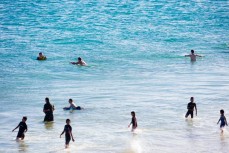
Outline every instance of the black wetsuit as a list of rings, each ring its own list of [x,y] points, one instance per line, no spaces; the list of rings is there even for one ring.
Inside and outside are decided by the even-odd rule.
[[[72,127],[69,125],[65,125],[64,129],[65,133],[65,144],[68,145],[71,139],[70,131],[71,132],[72,131]]]
[[[19,126],[19,130],[17,136],[19,138],[24,138],[24,133],[26,129],[27,131],[27,126],[25,122],[20,122],[18,126]]]
[[[134,130],[137,126],[137,122],[136,117],[132,117],[132,122],[131,120],[132,126],[132,127]]]
[[[46,114],[44,118],[44,121],[53,121],[54,120],[53,113],[53,106],[50,104],[45,104],[44,106],[44,110],[50,109],[48,110],[50,111],[46,111],[45,114]]]
[[[220,123],[220,128],[224,127],[226,124],[225,120],[225,116],[221,116],[220,118],[221,124]]]
[[[188,114],[191,114],[191,118],[193,118],[193,115],[194,107],[196,107],[196,104],[192,102],[190,102],[189,104],[188,102],[187,108],[188,110],[185,116],[186,118],[190,115]]]

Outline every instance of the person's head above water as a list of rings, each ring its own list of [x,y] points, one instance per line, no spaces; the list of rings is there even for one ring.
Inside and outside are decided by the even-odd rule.
[[[131,113],[132,117],[135,117],[135,112],[133,110]]]
[[[78,57],[78,61],[82,61],[81,57]]]
[[[24,121],[24,123],[27,119],[27,117],[25,116],[23,116],[22,121]]]
[[[69,124],[70,124],[70,119],[66,119],[66,123]]]
[[[71,99],[69,99],[69,103],[72,103],[74,101]]]
[[[194,101],[194,97],[191,97],[190,100],[192,103]]]
[[[194,54],[194,50],[191,50],[191,53]]]
[[[224,109],[220,110],[220,114],[223,115],[224,115],[224,110],[222,110]]]
[[[50,104],[49,98],[47,97],[46,96],[45,100],[47,104]]]

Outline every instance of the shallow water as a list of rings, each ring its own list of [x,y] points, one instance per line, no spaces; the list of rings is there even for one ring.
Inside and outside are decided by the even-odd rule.
[[[16,1],[2,0],[0,4],[0,53],[1,57],[0,68],[0,95],[1,99],[0,116],[1,131],[0,138],[0,152],[69,152],[92,153],[150,153],[154,152],[173,153],[189,153],[193,152],[204,153],[227,153],[229,148],[229,132],[227,126],[224,135],[220,134],[219,125],[216,125],[219,117],[219,110],[223,108],[227,118],[229,110],[229,65],[229,44],[228,40],[229,26],[229,1],[203,1],[199,0],[187,1],[172,0],[168,2],[158,0],[150,1],[75,1],[69,0],[59,1],[55,0],[47,1]],[[42,111],[45,97],[49,97],[56,109],[54,113],[55,122],[50,124],[42,123],[44,115]],[[64,149],[64,135],[60,140],[59,135],[63,129],[67,118],[71,119],[75,142],[70,142],[70,149]],[[28,118],[28,130],[24,141],[18,143],[14,140],[18,132],[11,132],[25,114]],[[198,109],[198,116],[193,119],[185,120],[186,106],[191,96],[195,97]],[[134,136],[127,127],[131,119],[130,112],[135,110],[139,127]],[[77,103],[86,110],[70,112],[61,109],[68,105],[69,97]],[[193,63],[183,55],[190,53],[191,49],[204,56]],[[90,66],[82,67],[69,64],[70,61],[75,61],[80,55]],[[47,57],[48,61],[39,61],[35,60],[39,52],[43,52]]]

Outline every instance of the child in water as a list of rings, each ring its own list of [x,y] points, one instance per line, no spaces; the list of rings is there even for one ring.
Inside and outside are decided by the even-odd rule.
[[[65,133],[65,148],[68,148],[69,144],[69,143],[72,137],[72,141],[74,142],[74,139],[72,133],[72,127],[70,125],[70,119],[66,119],[66,124],[63,131],[60,135],[60,139],[61,137],[61,135]]]
[[[12,132],[15,132],[13,131],[16,130],[19,126],[19,129],[16,140],[19,140],[21,137],[21,140],[23,140],[25,136],[24,133],[27,132],[27,127],[26,123],[27,117],[24,116],[22,119],[22,120],[15,129],[13,129]]]
[[[135,116],[135,112],[133,110],[131,113],[132,119],[129,125],[128,126],[129,128],[132,123],[132,130],[130,131],[134,132],[134,131],[137,127],[137,120]]]
[[[221,115],[217,123],[217,124],[221,121],[220,127],[221,131],[221,133],[223,133],[223,129],[226,124],[228,126],[226,118],[224,115],[224,110],[220,110],[220,113]]]

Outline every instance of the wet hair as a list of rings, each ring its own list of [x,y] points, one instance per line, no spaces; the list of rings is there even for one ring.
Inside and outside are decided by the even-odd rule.
[[[69,101],[73,102],[72,98],[71,100],[70,98]]]
[[[70,120],[70,119],[66,119],[66,123],[71,121]]]
[[[82,60],[81,57],[78,57],[78,60],[81,61]]]
[[[26,122],[27,118],[26,116],[25,116],[23,116],[23,120],[25,120]]]
[[[194,97],[191,97],[190,100],[194,100]]]
[[[41,54],[42,54],[42,52],[38,53]]]
[[[194,53],[194,50],[191,50],[191,53]]]
[[[224,110],[222,108],[220,111],[220,114],[224,114]]]
[[[131,115],[133,115],[134,118],[135,116],[135,112],[133,111],[132,110]]]

